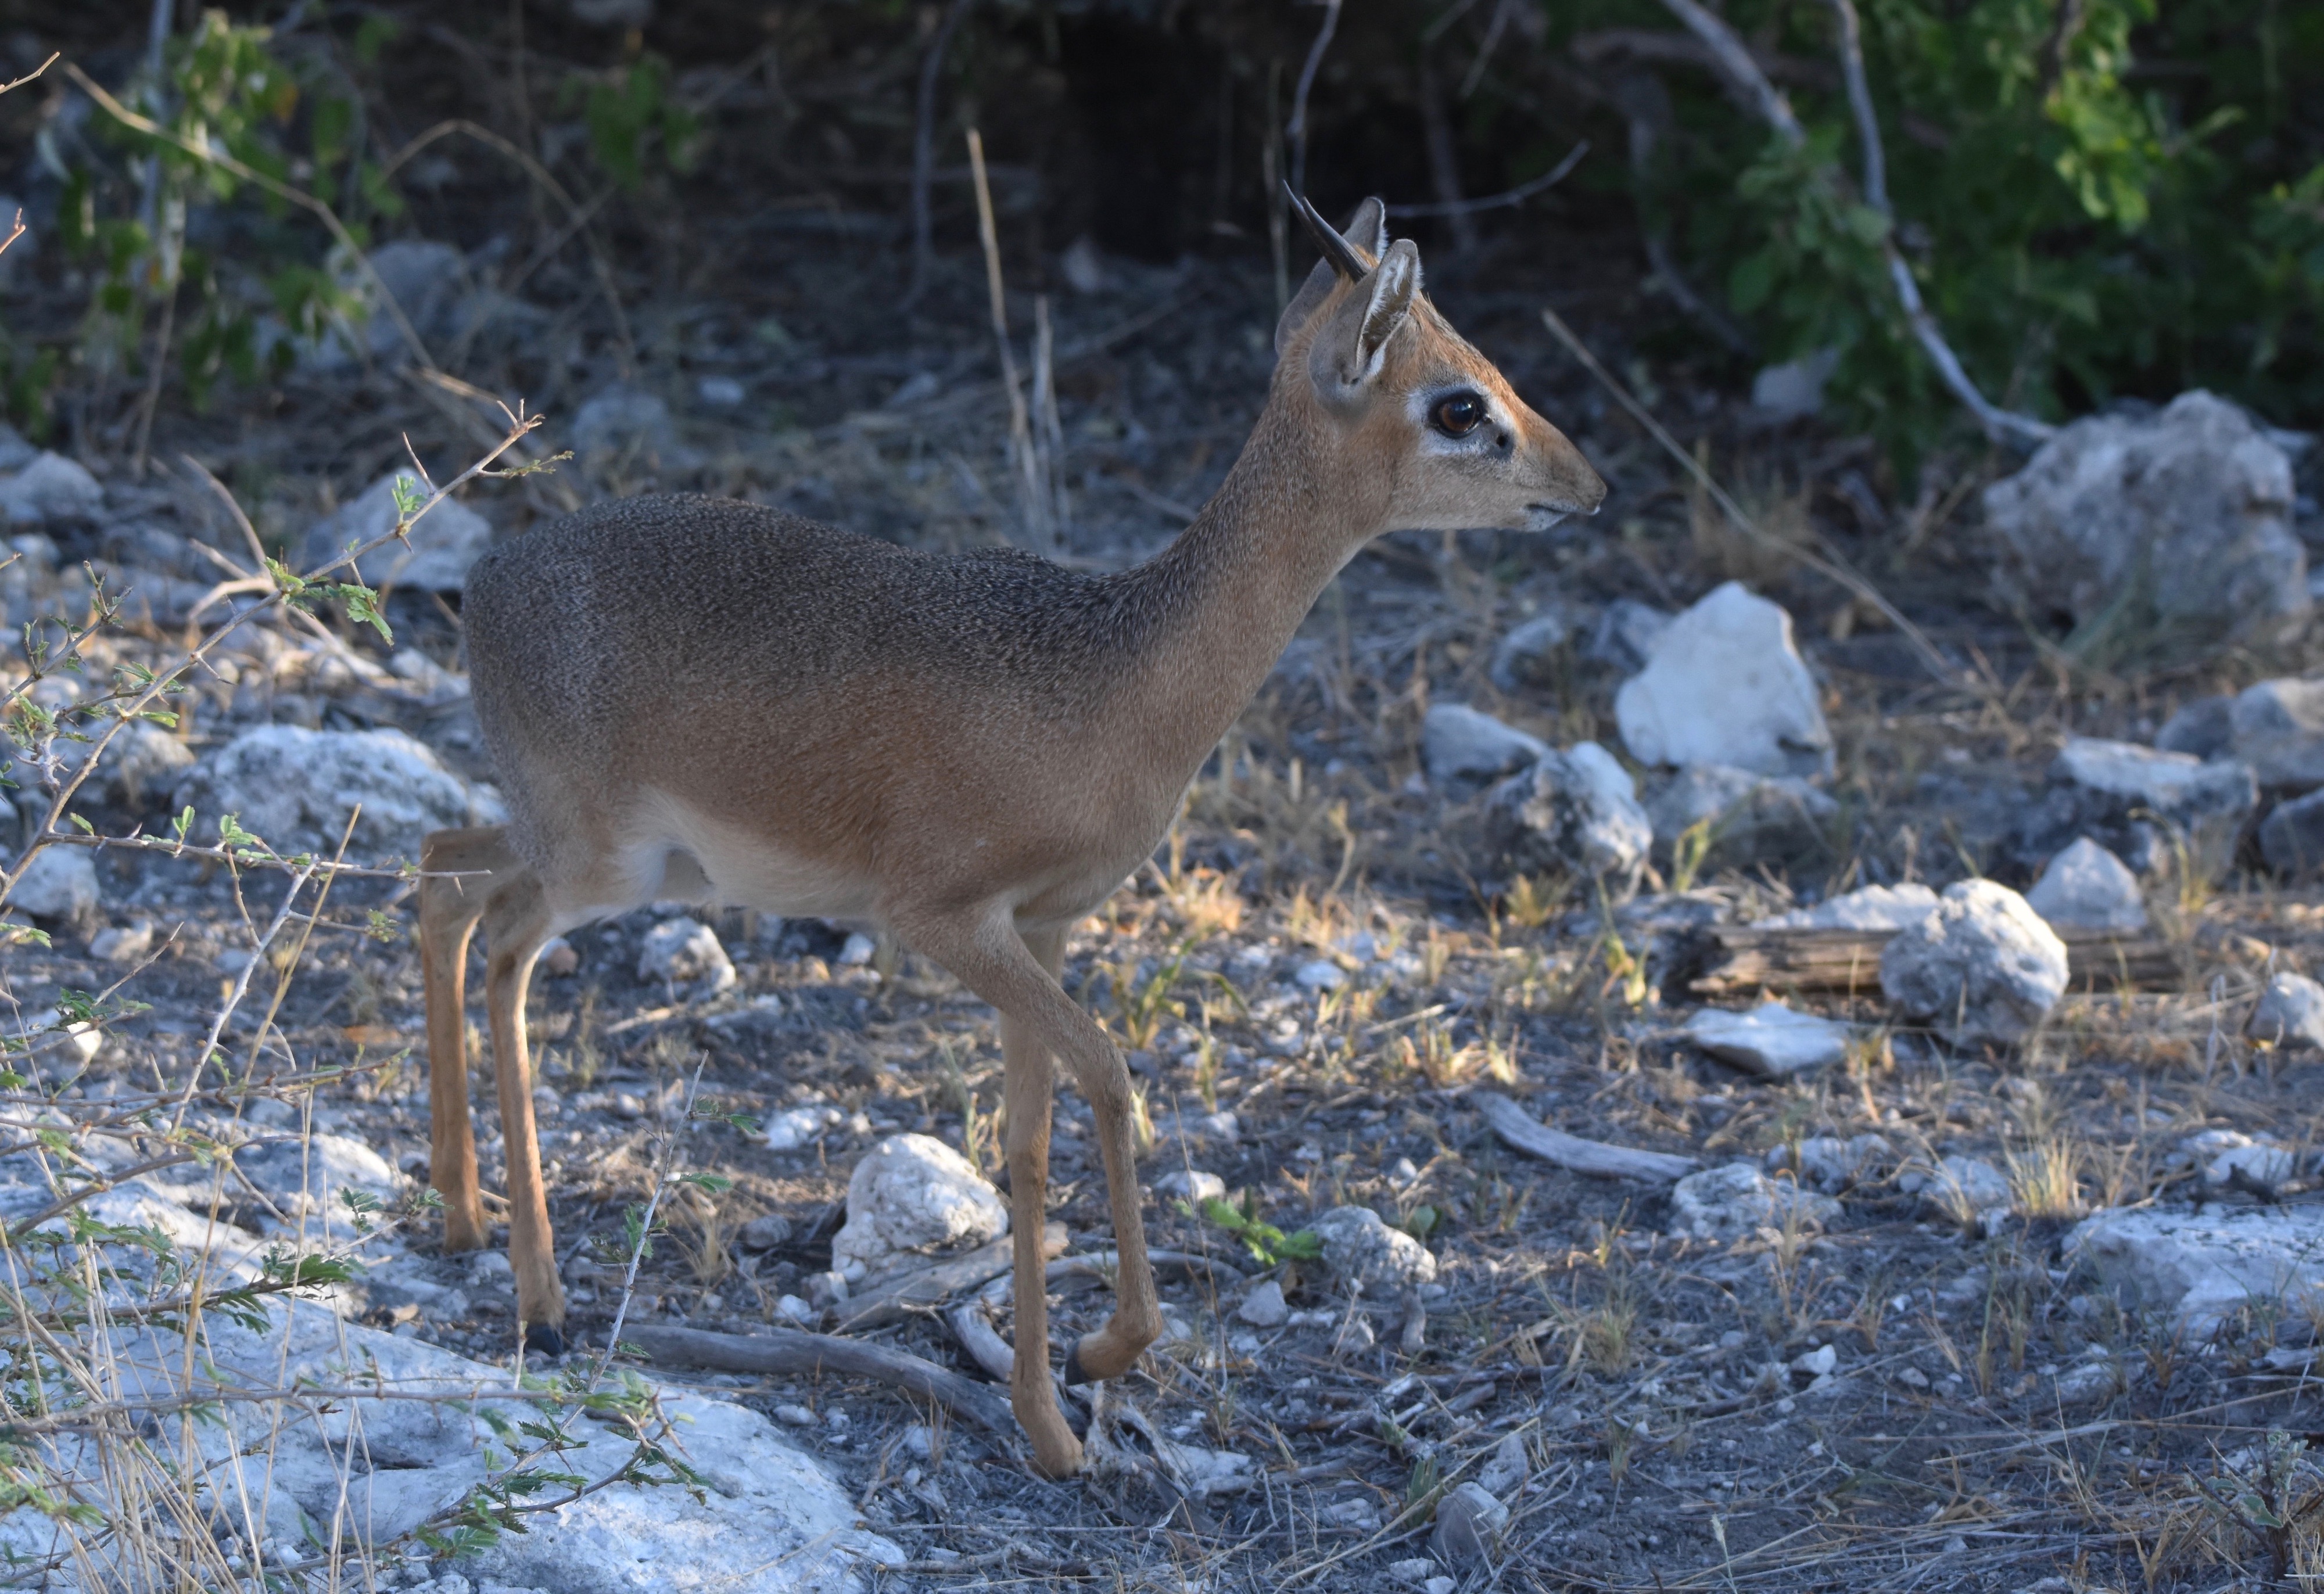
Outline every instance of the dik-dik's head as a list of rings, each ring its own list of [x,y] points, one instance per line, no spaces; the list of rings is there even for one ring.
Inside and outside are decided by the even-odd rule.
[[[1546,530],[1568,513],[1596,511],[1607,485],[1568,438],[1520,401],[1497,369],[1445,322],[1424,295],[1417,249],[1409,239],[1388,240],[1383,203],[1373,198],[1359,207],[1344,235],[1323,220],[1303,198],[1292,199],[1324,253],[1277,327],[1277,387],[1304,376],[1313,394],[1313,423],[1336,433],[1342,457],[1387,471],[1387,530]]]

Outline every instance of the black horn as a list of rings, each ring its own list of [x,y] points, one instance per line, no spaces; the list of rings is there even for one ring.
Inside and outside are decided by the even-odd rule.
[[[1351,281],[1363,277],[1372,267],[1339,231],[1325,221],[1305,197],[1296,192],[1286,181],[1282,184],[1284,193],[1317,243],[1322,252],[1341,275]]]

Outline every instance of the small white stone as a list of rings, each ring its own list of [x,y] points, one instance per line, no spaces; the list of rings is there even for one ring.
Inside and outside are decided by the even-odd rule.
[[[91,957],[102,963],[134,963],[143,958],[152,948],[154,932],[151,922],[142,922],[129,926],[108,926],[90,938],[89,951]]]
[[[788,1425],[799,1427],[809,1427],[816,1424],[817,1419],[813,1412],[807,1407],[795,1404],[778,1404],[774,1408],[774,1415],[781,1422]]]
[[[770,1149],[778,1151],[794,1150],[812,1143],[827,1129],[841,1123],[843,1116],[835,1108],[820,1104],[810,1104],[791,1109],[771,1115],[765,1125],[765,1142]]]
[[[73,919],[96,911],[101,904],[101,893],[90,851],[82,847],[65,844],[48,844],[27,865],[7,901],[6,906],[42,918]]]
[[[1793,1359],[1790,1365],[1794,1370],[1813,1377],[1819,1377],[1831,1373],[1837,1365],[1838,1354],[1835,1346],[1826,1343]]]
[[[1655,640],[1647,665],[1617,692],[1616,713],[1624,744],[1641,763],[1679,766],[1721,764],[1767,775],[1828,774],[1832,767],[1832,739],[1821,708],[1817,688],[1793,641],[1791,616],[1780,606],[1729,581],[1678,616]]]
[[[1521,1435],[1513,1433],[1504,1437],[1480,1469],[1477,1481],[1485,1490],[1498,1497],[1506,1498],[1531,1475],[1531,1460]]]
[[[1394,1301],[1404,1290],[1435,1280],[1437,1261],[1423,1244],[1403,1230],[1389,1228],[1370,1207],[1343,1206],[1328,1210],[1309,1226],[1321,1240],[1324,1266],[1343,1281],[1360,1283],[1368,1297]]]
[[[1948,888],[1936,911],[1922,923],[1898,933],[1883,951],[1879,976],[1885,994],[1910,1016],[1931,1023],[1958,1043],[2018,1041],[2042,1021],[2064,994],[2069,977],[2067,947],[2018,894],[1989,880],[1970,879]]]
[[[1416,1586],[1423,1585],[1435,1573],[1436,1563],[1425,1558],[1414,1558],[1391,1562],[1387,1570],[1389,1575],[1400,1582]]]
[[[1288,1315],[1287,1306],[1280,1283],[1269,1278],[1256,1285],[1247,1295],[1235,1313],[1240,1320],[1255,1327],[1268,1329],[1283,1326]]]
[[[846,1221],[832,1245],[835,1266],[854,1259],[875,1270],[903,1253],[959,1243],[982,1244],[1009,1232],[1009,1211],[998,1192],[956,1150],[924,1134],[890,1135],[866,1153],[850,1177]]]
[[[2024,899],[2029,907],[2052,926],[2135,932],[2146,926],[2147,916],[2136,876],[2117,856],[2088,837],[2080,838],[2052,859]]]
[[[1440,787],[1482,786],[1524,767],[1549,751],[1545,742],[1474,709],[1453,703],[1432,705],[1423,723],[1422,759],[1429,779]]]
[[[1695,1014],[1684,1027],[1689,1037],[1710,1055],[1766,1077],[1786,1077],[1819,1069],[1845,1058],[1849,1030],[1846,1025],[1793,1010],[1781,1002],[1768,1001],[1744,1014],[1708,1009]]]
[[[837,960],[842,966],[861,967],[870,965],[877,951],[877,944],[873,937],[860,932],[851,932],[846,938]]]
[[[2282,971],[2272,977],[2249,1020],[2248,1032],[2255,1037],[2287,1048],[2324,1048],[2324,984],[2300,974]]]
[[[1198,1208],[1205,1201],[1223,1198],[1226,1191],[1225,1182],[1220,1175],[1204,1171],[1181,1169],[1166,1175],[1156,1183],[1157,1193],[1181,1198]]]
[[[1345,985],[1347,978],[1345,972],[1336,963],[1327,959],[1316,959],[1302,965],[1295,975],[1296,983],[1309,990],[1334,990]]]
[[[83,465],[51,451],[44,451],[12,476],[0,478],[0,519],[32,525],[96,521],[103,512],[103,488]]]
[[[673,983],[701,981],[708,993],[725,990],[736,983],[737,976],[733,963],[714,930],[689,917],[677,917],[655,926],[642,941],[637,968],[639,979]]]
[[[1673,1185],[1671,1233],[1683,1237],[1722,1242],[1749,1238],[1764,1227],[1782,1228],[1788,1221],[1813,1230],[1838,1214],[1840,1203],[1818,1193],[1803,1190],[1787,1181],[1768,1179],[1757,1165],[1739,1161],[1687,1175]]]

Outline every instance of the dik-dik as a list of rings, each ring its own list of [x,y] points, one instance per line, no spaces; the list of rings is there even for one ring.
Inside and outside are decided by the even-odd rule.
[[[1082,1458],[1050,1384],[1042,1251],[1053,1057],[1063,1061],[1093,1108],[1120,1263],[1116,1312],[1066,1355],[1068,1382],[1113,1378],[1130,1368],[1160,1327],[1142,1233],[1125,1061],[1056,981],[1068,933],[1154,852],[1191,779],[1261,683],[1321,590],[1367,541],[1389,529],[1542,529],[1600,505],[1606,485],[1567,438],[1533,411],[1425,299],[1416,246],[1388,238],[1382,205],[1366,200],[1343,235],[1297,202],[1324,255],[1279,319],[1269,400],[1222,486],[1171,548],[1136,569],[1093,577],[1006,549],[927,555],[739,502],[669,495],[598,505],[488,552],[468,576],[464,613],[475,709],[513,817],[506,827],[438,832],[426,840],[420,916],[431,1062],[432,1177],[444,1202],[447,1250],[486,1245],[466,1092],[462,1005],[466,943],[483,923],[519,1311],[533,1344],[558,1347],[564,1311],[537,1150],[523,1015],[530,972],[542,944],[565,930],[655,901],[687,899],[879,926],[947,970],[1001,1013],[1015,1271],[1014,1409],[1047,1474],[1071,1474]]]

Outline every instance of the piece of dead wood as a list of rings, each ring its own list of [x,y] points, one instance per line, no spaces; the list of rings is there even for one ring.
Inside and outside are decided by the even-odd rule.
[[[656,1362],[742,1373],[859,1377],[900,1388],[925,1400],[932,1400],[991,1432],[1008,1433],[1016,1430],[1005,1394],[889,1345],[798,1331],[773,1330],[744,1336],[677,1326],[633,1325],[623,1328],[622,1341],[634,1344]]]
[[[954,1297],[976,1290],[993,1278],[1008,1273],[1012,1264],[1014,1237],[1005,1236],[972,1251],[874,1282],[862,1295],[853,1295],[835,1312],[835,1328],[839,1331],[865,1331],[936,1307]],[[1044,1226],[1043,1257],[1060,1257],[1069,1242],[1065,1224],[1052,1221]]]
[[[1013,1348],[999,1335],[979,1301],[958,1303],[945,1315],[957,1339],[978,1366],[999,1384],[1007,1387],[1013,1377]]]
[[[1669,1184],[1695,1171],[1700,1165],[1690,1157],[1610,1145],[1582,1138],[1550,1128],[1536,1120],[1514,1101],[1495,1092],[1479,1092],[1471,1095],[1491,1129],[1513,1147],[1566,1169],[1584,1175]]]
[[[1150,1267],[1161,1278],[1201,1283],[1206,1276],[1221,1283],[1245,1281],[1249,1276],[1234,1264],[1208,1254],[1155,1249],[1147,1253]],[[1107,1251],[1061,1257],[1048,1262],[1045,1269],[1045,1284],[1051,1288],[1069,1283],[1111,1285],[1119,1266],[1119,1252]],[[1004,1274],[991,1280],[981,1293],[981,1298],[990,1306],[1013,1302],[1013,1276]]]
[[[1711,948],[1702,972],[1689,984],[1694,993],[1711,996],[1754,992],[1761,989],[1876,995],[1880,991],[1880,960],[1894,930],[1812,930],[1720,926],[1709,931]],[[2179,985],[2187,972],[2179,951],[2152,937],[2126,936],[2110,931],[2073,929],[2059,932],[2068,949],[2071,990],[2115,990],[2157,984]]]

